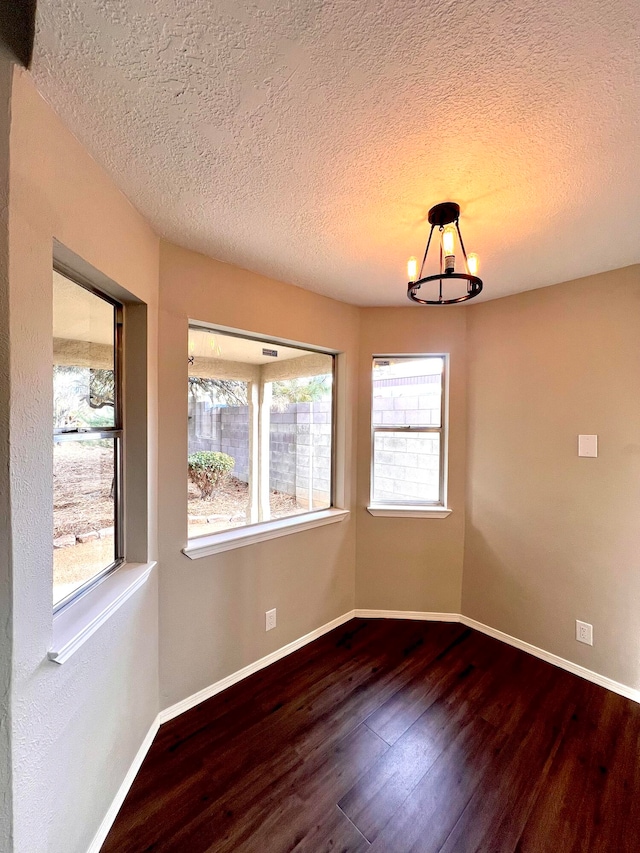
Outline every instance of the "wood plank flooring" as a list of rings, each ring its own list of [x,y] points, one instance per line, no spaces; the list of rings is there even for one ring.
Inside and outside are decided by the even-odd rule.
[[[640,706],[459,624],[356,619],[162,726],[103,847],[104,853],[378,853],[640,853]]]

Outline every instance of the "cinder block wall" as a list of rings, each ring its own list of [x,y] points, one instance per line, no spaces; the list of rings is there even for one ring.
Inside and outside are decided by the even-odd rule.
[[[239,406],[235,407],[226,407],[219,409],[220,415],[220,446],[210,449],[218,449],[235,459],[235,464],[233,475],[244,482],[248,482],[249,470],[249,418],[247,406]]]
[[[324,507],[330,503],[331,466],[331,421],[332,417],[331,402],[299,403],[294,405],[296,416],[297,444],[295,493],[298,505],[305,507]]]
[[[374,472],[377,500],[398,501],[402,496],[426,499],[437,496],[439,472],[439,447],[438,438],[429,433],[389,433],[378,433]],[[414,396],[373,397],[372,403],[374,423],[386,426],[439,426],[439,408],[440,392],[434,376],[434,383],[425,383],[422,394]],[[416,380],[384,380],[386,386],[398,387],[398,394],[402,387]]]
[[[289,495],[295,495],[300,506],[326,506],[330,500],[331,452],[331,403],[327,402],[293,403],[281,411],[272,411],[270,421],[270,488]],[[236,459],[233,475],[244,482],[248,482],[248,406],[216,407],[206,401],[191,401],[189,405],[189,453],[204,450],[221,451]]]

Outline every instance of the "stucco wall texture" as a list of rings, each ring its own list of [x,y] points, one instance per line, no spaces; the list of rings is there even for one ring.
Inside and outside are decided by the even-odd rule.
[[[52,637],[52,320],[52,257],[54,238],[148,304],[148,339],[149,525],[148,552],[155,557],[157,303],[158,299],[158,238],[41,98],[26,72],[14,69],[11,103],[9,239],[9,326],[11,357],[7,379],[10,383],[9,418],[11,441],[7,466],[9,471],[13,615],[12,738],[14,850],[20,853],[85,853],[159,709],[157,579],[153,577],[61,667],[46,660]]]
[[[12,76],[12,64],[4,48],[0,44],[0,850],[11,850],[13,817],[11,751],[11,675],[13,635],[11,541],[9,458],[10,436],[9,410],[10,394],[9,369],[10,362],[9,295],[9,249],[8,232],[9,186],[10,107]]]
[[[9,402],[10,449],[0,473],[0,486],[10,485],[9,535],[0,545],[0,585],[13,584],[11,720],[13,803],[0,802],[0,830],[6,834],[8,808],[13,815],[13,853],[85,853],[158,712],[356,607],[395,610],[463,612],[640,689],[637,538],[638,482],[638,274],[638,266],[505,299],[448,310],[357,308],[161,241],[35,91],[28,74],[14,70],[11,95],[8,311],[0,321],[0,359],[6,364],[8,331],[11,355],[0,389]],[[54,238],[148,303],[148,376],[135,379],[148,387],[148,554],[159,559],[157,573],[60,668],[46,660],[52,632],[51,262]],[[337,501],[352,512],[346,521],[191,561],[181,552],[187,537],[186,492],[188,329],[190,319],[338,351],[336,462]],[[437,520],[374,518],[368,514],[370,458],[371,355],[425,352],[450,353],[448,518]],[[576,459],[577,432],[602,434],[601,455],[597,460]],[[596,644],[591,650],[570,640],[575,618],[593,619]],[[278,607],[278,629],[264,633],[264,610]],[[7,743],[0,742],[0,778],[6,778]],[[6,413],[0,413],[0,447],[6,451]],[[0,231],[0,277],[6,259]],[[531,413],[548,412],[548,419],[534,422]],[[6,108],[0,65],[0,107]],[[594,397],[593,372],[602,378]],[[0,711],[6,711],[6,693],[0,693]]]

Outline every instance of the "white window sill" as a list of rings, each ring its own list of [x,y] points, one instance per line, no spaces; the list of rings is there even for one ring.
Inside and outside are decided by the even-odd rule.
[[[377,504],[366,507],[368,511],[372,516],[383,517],[424,518],[446,518],[453,511],[449,508],[437,506],[422,507],[414,505],[386,504]]]
[[[217,554],[229,550],[245,546],[337,522],[343,521],[349,514],[348,510],[334,508],[310,513],[304,515],[275,520],[200,537],[191,541],[183,551],[186,556],[193,560]]]
[[[156,563],[125,563],[75,602],[71,603],[54,616],[52,648],[48,652],[48,659],[58,664],[64,664],[108,618],[114,613],[145,583]]]

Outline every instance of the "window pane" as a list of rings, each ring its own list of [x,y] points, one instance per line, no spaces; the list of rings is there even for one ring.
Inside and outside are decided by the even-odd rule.
[[[188,491],[188,536],[192,537],[248,524],[250,504],[249,485],[249,425],[248,382],[207,376],[189,376],[188,431],[189,476]],[[224,454],[228,459],[221,460],[231,467],[229,471],[215,468],[216,458],[210,456],[211,452]]]
[[[373,394],[372,421],[374,426],[441,426],[441,414],[443,357],[406,357],[404,358],[384,358],[374,359],[373,370]]]
[[[259,340],[239,337],[192,326],[189,332],[189,397],[188,488],[189,538],[240,526],[325,508],[331,504],[333,356]]]
[[[268,392],[271,396],[270,421],[269,484],[271,517],[277,518],[330,507],[331,503],[333,357],[319,354],[290,360],[280,367],[293,377],[268,384]],[[302,371],[306,371],[308,358],[316,359],[318,372],[311,375],[297,375]]]
[[[373,502],[439,502],[440,434],[427,432],[397,432],[386,431],[374,433]]]
[[[115,439],[93,439],[77,441],[54,441],[54,606],[116,560],[115,531]]]
[[[54,428],[61,430],[108,427],[114,427],[115,364],[114,335],[115,309],[113,305],[54,271],[53,295]]]

